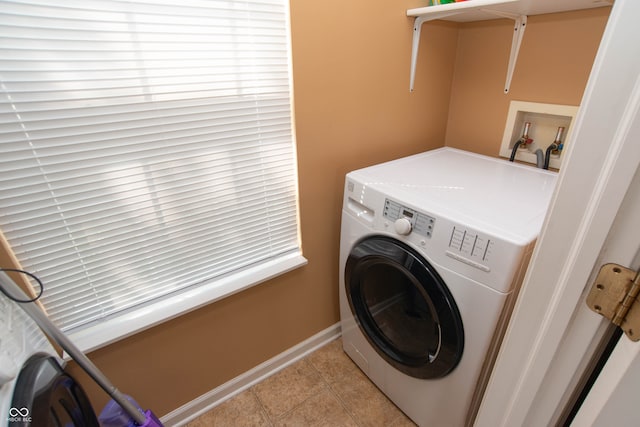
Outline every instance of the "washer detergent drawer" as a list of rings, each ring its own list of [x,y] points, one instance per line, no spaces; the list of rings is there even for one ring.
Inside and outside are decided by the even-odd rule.
[[[373,224],[375,211],[374,210],[362,204],[350,197],[346,201],[345,209],[351,214],[369,224]]]

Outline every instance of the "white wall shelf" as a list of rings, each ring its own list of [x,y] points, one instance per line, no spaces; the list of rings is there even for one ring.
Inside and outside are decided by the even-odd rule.
[[[502,17],[514,19],[514,31],[504,92],[508,93],[525,29],[528,15],[551,13],[608,6],[612,4],[614,0],[476,0],[469,0],[463,2],[417,8],[407,10],[407,16],[415,18],[414,22],[410,80],[410,91],[414,90],[417,60],[422,25],[426,22],[438,19],[460,22],[478,21]]]

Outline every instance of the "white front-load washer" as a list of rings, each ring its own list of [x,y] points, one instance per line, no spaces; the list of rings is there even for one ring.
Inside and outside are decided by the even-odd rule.
[[[420,426],[451,427],[469,424],[478,405],[532,250],[542,225],[556,181],[556,173],[450,148],[443,148],[351,172],[346,175],[342,217],[340,253],[340,307],[343,345],[345,351],[371,380],[404,412]]]

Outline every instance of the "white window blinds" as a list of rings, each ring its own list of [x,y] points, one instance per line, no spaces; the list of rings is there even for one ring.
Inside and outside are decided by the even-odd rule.
[[[216,280],[300,252],[297,217],[297,178],[292,125],[287,0],[170,0],[113,1],[109,0],[0,1],[0,227],[24,269],[40,277],[46,286],[42,301],[52,319],[65,331],[80,329],[192,287],[215,286]]]

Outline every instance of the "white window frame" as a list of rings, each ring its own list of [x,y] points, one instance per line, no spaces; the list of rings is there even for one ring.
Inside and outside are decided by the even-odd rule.
[[[293,112],[293,101],[289,5],[287,0],[282,0],[286,12],[287,52],[289,87],[289,99],[293,162],[292,168],[295,174],[294,182],[296,193],[295,209],[297,242],[297,249],[254,265],[250,265],[238,271],[220,276],[214,280],[210,280],[198,285],[194,285],[180,291],[125,310],[102,319],[68,331],[68,335],[82,351],[91,351],[176,317],[246,289],[306,264],[307,260],[302,256],[297,188],[297,174],[295,154],[295,138]],[[59,6],[64,7],[91,8],[87,2],[77,2],[59,1]],[[171,5],[172,2],[161,0],[138,0],[131,3],[146,3],[157,2]],[[0,95],[4,91],[8,99],[11,95],[2,81],[0,72]],[[189,3],[203,5],[199,0],[193,0]],[[24,4],[37,3],[30,0],[22,0]],[[88,2],[92,5],[100,4],[100,0]],[[12,105],[10,100],[5,106]],[[262,3],[267,0],[255,0]],[[3,133],[0,127],[0,138]],[[46,292],[46,276],[44,279]],[[26,128],[24,134],[29,133]],[[0,141],[0,153],[2,146]],[[15,127],[16,123],[10,124]]]

